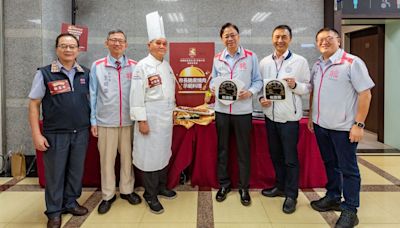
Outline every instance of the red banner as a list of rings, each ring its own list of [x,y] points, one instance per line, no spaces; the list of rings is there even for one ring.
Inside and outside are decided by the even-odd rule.
[[[178,106],[190,106],[192,107],[200,105],[204,103],[204,98],[205,94],[209,89],[209,82],[211,79],[211,73],[213,64],[214,50],[214,43],[208,42],[206,43],[170,43],[170,63],[175,75],[177,83],[176,88],[176,102]]]
[[[83,26],[67,24],[66,23],[62,23],[61,32],[64,33],[69,33],[77,37],[79,41],[79,50],[82,51],[87,51],[88,37],[88,28]]]

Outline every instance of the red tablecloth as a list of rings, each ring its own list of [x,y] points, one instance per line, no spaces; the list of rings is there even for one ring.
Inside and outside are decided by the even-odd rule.
[[[196,125],[187,130],[180,126],[175,126],[174,130],[173,145],[173,159],[170,165],[170,170],[168,183],[169,187],[173,187],[177,185],[179,181],[179,173],[188,167],[191,172],[191,184],[194,186],[218,188],[217,171],[217,139],[215,123],[206,126]],[[321,158],[314,134],[308,131],[307,126],[307,118],[300,121],[298,150],[298,154],[300,165],[300,178],[299,183],[301,188],[324,187],[327,180],[322,159]],[[251,147],[251,171],[250,188],[262,188],[274,186],[275,174],[269,153],[269,149],[267,139],[267,134],[264,121],[260,120],[253,120],[252,138]],[[236,157],[236,144],[232,138],[231,141],[230,172],[233,186],[237,186],[238,178],[238,167]]]
[[[178,185],[181,172],[189,167],[191,178],[191,182],[193,186],[208,187],[218,188],[216,168],[217,158],[217,139],[215,125],[216,124],[212,123],[206,126],[196,125],[189,129],[179,126],[174,126],[172,149],[172,156],[170,162],[168,181],[168,187],[173,188]],[[326,176],[316,141],[315,136],[306,129],[307,120],[303,118],[300,122],[300,126],[298,150],[300,163],[300,187],[304,188],[319,187],[323,187],[326,182]],[[265,126],[264,121],[258,120],[253,120],[251,159],[251,171],[250,188],[258,188],[271,187],[274,182],[274,172],[269,152]],[[97,148],[97,139],[91,136],[89,140],[89,144],[85,164],[85,170],[83,180],[83,185],[89,187],[100,187],[100,169],[99,154]],[[233,139],[231,144],[232,152],[230,158],[230,170],[232,181],[235,188],[238,178],[238,169],[236,157],[236,146]],[[37,155],[37,166],[40,186],[45,186],[44,168],[42,156],[44,152],[36,151]],[[136,175],[136,183],[140,183],[140,175]]]

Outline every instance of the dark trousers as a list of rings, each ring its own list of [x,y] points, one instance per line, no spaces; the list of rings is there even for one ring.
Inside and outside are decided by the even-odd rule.
[[[88,143],[89,133],[88,129],[74,133],[48,133],[44,134],[50,146],[46,152],[43,155],[46,182],[45,189],[45,193],[46,209],[45,214],[50,218],[60,216],[63,211],[67,208],[73,208],[77,206],[76,200],[80,197],[82,190],[82,180],[84,169],[84,165]]]
[[[166,166],[166,167],[160,170],[148,172],[143,171],[143,182],[145,190],[143,196],[147,201],[155,199],[160,190],[162,190],[166,189],[167,179],[168,170],[168,166]]]
[[[267,118],[265,118],[271,159],[275,170],[276,178],[276,187],[284,191],[286,196],[297,200],[298,194],[299,170],[299,165],[297,148],[299,127],[299,121],[289,121],[285,123],[274,122]]]
[[[323,128],[316,124],[314,124],[314,130],[318,144],[325,167],[328,180],[326,186],[327,192],[326,194],[328,198],[340,200],[343,191],[343,196],[345,201],[341,204],[342,209],[349,210],[356,212],[359,205],[360,185],[361,181],[359,169],[358,167],[356,153],[357,143],[351,143],[349,139],[349,131],[336,131]]]
[[[241,189],[249,189],[250,167],[250,141],[252,125],[252,114],[238,115],[233,115],[216,112],[216,125],[218,140],[218,163],[217,172],[219,183],[221,187],[230,187],[231,181],[228,173],[229,147],[230,132],[233,132],[236,137],[239,172],[239,183],[238,187]]]

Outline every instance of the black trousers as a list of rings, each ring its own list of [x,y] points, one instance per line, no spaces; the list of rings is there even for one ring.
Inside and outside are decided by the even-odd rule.
[[[45,189],[45,193],[46,209],[45,214],[50,218],[58,217],[66,209],[76,207],[78,204],[76,200],[81,196],[82,188],[82,181],[84,170],[84,165],[88,143],[89,135],[88,129],[74,133],[46,133],[44,134],[50,146],[47,151],[43,153],[43,159],[44,163],[46,184]]]
[[[159,191],[162,190],[166,189],[167,180],[168,166],[166,166],[166,167],[160,170],[148,172],[143,171],[143,182],[145,190],[143,196],[147,201],[156,199]]]
[[[231,132],[235,133],[237,148],[237,152],[239,171],[239,182],[238,187],[241,189],[249,189],[250,167],[250,141],[252,125],[252,114],[238,115],[234,115],[216,112],[216,125],[218,140],[218,161],[217,174],[220,186],[223,187],[230,187],[231,183],[228,171],[229,150],[229,141]]]
[[[286,196],[295,199],[298,197],[299,168],[298,154],[297,150],[299,126],[299,121],[289,121],[285,123],[274,122],[267,118],[265,118],[268,135],[268,139],[271,159],[273,163],[276,175],[276,187],[284,191]]]

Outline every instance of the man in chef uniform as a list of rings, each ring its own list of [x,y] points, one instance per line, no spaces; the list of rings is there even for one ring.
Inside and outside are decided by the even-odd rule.
[[[158,214],[163,213],[163,207],[159,201],[158,196],[170,199],[176,198],[176,192],[166,189],[168,167],[171,152],[173,121],[173,110],[175,107],[175,84],[173,72],[169,64],[164,58],[166,54],[168,45],[165,35],[162,17],[159,16],[158,12],[153,12],[146,15],[147,28],[148,32],[148,45],[149,55],[138,62],[133,75],[131,83],[130,104],[130,115],[132,120],[136,122],[134,129],[133,164],[138,168],[143,171],[143,179],[145,190],[143,196],[149,207],[151,212]]]

